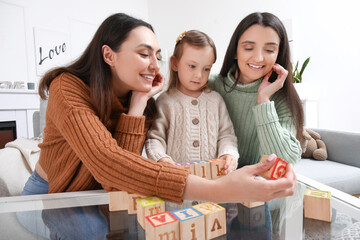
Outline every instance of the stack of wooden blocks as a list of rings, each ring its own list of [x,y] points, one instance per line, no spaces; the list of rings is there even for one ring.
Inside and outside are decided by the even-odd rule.
[[[222,235],[226,234],[226,218],[225,209],[221,206],[212,202],[201,203],[191,207],[173,211],[165,211],[165,202],[160,198],[156,196],[143,197],[135,194],[129,194],[123,191],[118,191],[116,192],[109,192],[109,207],[110,211],[122,211],[127,210],[129,214],[137,213],[137,218],[138,222],[145,231],[147,240],[166,239],[212,239]]]
[[[211,160],[196,161],[190,162],[176,163],[177,166],[181,166],[190,171],[190,174],[196,175],[207,179],[215,179],[219,178],[224,175],[223,170],[225,164],[225,160],[221,159],[209,159]]]

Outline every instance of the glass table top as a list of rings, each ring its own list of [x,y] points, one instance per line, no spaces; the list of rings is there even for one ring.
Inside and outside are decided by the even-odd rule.
[[[297,174],[298,181],[294,195],[289,197],[273,200],[259,206],[249,208],[240,203],[232,203],[218,204],[225,208],[226,216],[226,234],[215,239],[346,239],[351,235],[360,237],[360,199],[354,197]],[[126,211],[109,212],[109,194],[104,191],[89,191],[66,193],[0,198],[0,239],[129,239],[145,239],[145,232],[138,222],[136,214],[130,214]],[[306,188],[318,189],[331,192],[332,216],[331,223],[305,218],[303,201]],[[187,207],[199,203],[187,201],[182,205],[166,203],[166,212]],[[163,240],[168,239],[163,236]]]

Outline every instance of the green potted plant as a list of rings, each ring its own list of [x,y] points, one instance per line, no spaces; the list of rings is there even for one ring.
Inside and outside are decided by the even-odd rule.
[[[302,81],[302,75],[310,60],[310,57],[308,57],[304,62],[301,67],[300,72],[298,69],[299,61],[297,61],[297,62],[294,69],[292,69],[293,81],[295,83],[301,83]]]

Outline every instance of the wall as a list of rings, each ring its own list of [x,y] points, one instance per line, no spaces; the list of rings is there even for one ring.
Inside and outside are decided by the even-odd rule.
[[[110,0],[97,1],[95,0],[64,0],[58,1],[36,0],[24,1],[26,0],[0,0],[0,8],[12,11],[12,15],[23,16],[22,20],[14,21],[9,12],[9,17],[2,12],[0,33],[7,31],[5,27],[9,26],[10,36],[18,36],[22,39],[15,38],[11,39],[6,38],[6,34],[1,35],[1,51],[0,62],[3,66],[7,63],[12,69],[22,69],[22,71],[9,71],[3,67],[0,69],[0,81],[4,81],[8,80],[13,81],[37,82],[40,78],[36,71],[36,63],[35,56],[39,52],[35,49],[34,32],[34,28],[50,30],[63,33],[69,38],[71,55],[70,60],[75,59],[83,50],[91,39],[94,33],[101,22],[112,13],[120,12],[124,12],[147,20],[148,14],[147,0],[124,1]],[[20,26],[23,30],[25,34],[13,34]],[[6,17],[8,17],[12,21],[7,21]],[[16,42],[16,46],[12,47]],[[22,57],[15,57],[19,55]]]
[[[213,0],[200,0],[196,1],[186,0],[178,1],[156,0],[149,0],[149,20],[153,25],[166,57],[172,53],[175,41],[178,35],[185,30],[198,29],[207,33],[214,39],[218,52],[218,59],[213,68],[212,73],[219,72],[227,45],[234,30],[241,19],[250,13],[256,11],[266,11],[274,13],[282,20],[292,19],[293,49],[293,59],[303,61],[311,55],[311,61],[303,76],[304,80],[301,86],[301,97],[316,101],[318,105],[318,127],[337,130],[360,132],[360,113],[358,105],[357,93],[360,88],[360,78],[356,72],[360,47],[359,43],[360,33],[357,15],[360,9],[359,4],[355,1],[346,0],[342,1],[330,1],[322,0],[316,1],[276,0],[272,1],[262,0],[247,1],[241,0],[236,1],[230,0],[217,1]]]

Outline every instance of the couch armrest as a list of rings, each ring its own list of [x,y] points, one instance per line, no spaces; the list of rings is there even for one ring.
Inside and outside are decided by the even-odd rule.
[[[339,131],[328,130],[322,129],[312,129],[317,132],[321,135],[321,139],[325,142],[327,149],[328,156],[328,160],[329,160],[349,165],[357,167],[360,167],[360,133],[354,133]]]

